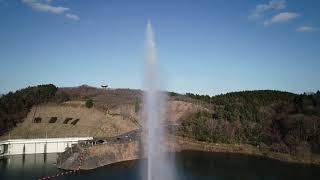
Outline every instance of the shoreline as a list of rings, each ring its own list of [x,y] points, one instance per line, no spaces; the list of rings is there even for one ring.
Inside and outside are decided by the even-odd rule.
[[[283,153],[273,152],[269,150],[256,147],[252,145],[242,144],[226,144],[210,143],[193,140],[193,139],[176,136],[169,136],[167,144],[169,152],[195,151],[217,153],[236,154],[260,157],[279,161],[292,164],[309,165],[313,165],[320,166],[320,155],[314,154],[309,154],[309,156],[299,157],[288,154]],[[139,148],[140,146],[139,141],[133,141],[131,142],[115,144],[103,144],[84,148],[79,146],[79,152],[75,152],[71,154],[63,161],[58,157],[56,165],[59,169],[72,170],[79,168],[82,170],[89,170],[108,165],[125,161],[136,160],[141,158]],[[86,156],[82,158],[81,166],[79,166],[79,162],[77,159],[79,155],[82,151],[86,151]],[[64,155],[59,155],[61,158]]]
[[[310,165],[315,165],[320,166],[320,155],[316,154],[310,154],[304,157],[298,157],[290,154],[284,153],[274,152],[267,149],[259,148],[255,146],[247,144],[228,144],[210,143],[193,140],[188,138],[176,137],[177,142],[178,144],[180,140],[180,144],[182,147],[181,151],[191,150],[192,151],[210,152],[219,153],[237,154],[253,156],[261,157],[279,161],[293,164]]]

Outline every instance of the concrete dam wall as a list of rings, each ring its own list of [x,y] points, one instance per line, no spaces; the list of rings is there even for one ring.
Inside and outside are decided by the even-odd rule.
[[[75,137],[71,138],[53,138],[31,139],[12,139],[4,141],[0,141],[0,156],[8,155],[29,154],[49,153],[53,153],[64,152],[66,148],[78,143],[80,141],[91,140],[94,138],[90,137]]]

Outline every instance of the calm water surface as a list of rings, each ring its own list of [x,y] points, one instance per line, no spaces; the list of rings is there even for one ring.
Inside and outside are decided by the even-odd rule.
[[[320,166],[300,165],[289,164],[264,158],[249,156],[231,154],[198,152],[192,151],[187,151],[176,154],[176,180],[236,180],[240,179],[257,180],[281,180],[286,179],[291,180],[314,179],[320,179]],[[11,156],[10,158],[5,158],[0,160],[0,179],[3,180],[10,179],[14,180],[19,179],[37,179],[41,177],[45,177],[50,176],[62,171],[56,168],[53,163],[56,161],[56,154],[50,154],[46,156],[42,155]],[[140,177],[139,161],[130,161],[106,166],[94,170],[84,171],[70,175],[59,177],[54,179],[77,179],[81,180],[90,179],[104,179],[108,180],[112,179],[119,180],[136,180],[141,179]]]

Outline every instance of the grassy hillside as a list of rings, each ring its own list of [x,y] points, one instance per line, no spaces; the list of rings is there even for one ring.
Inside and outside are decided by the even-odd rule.
[[[14,106],[16,102],[14,98],[19,95],[9,96],[6,104],[13,109],[12,114],[12,119],[5,122],[16,122],[10,128],[10,133],[0,134],[2,140],[9,137],[14,138],[33,138],[56,137],[89,136],[97,137],[106,136],[115,136],[138,128],[145,123],[141,122],[142,98],[142,91],[129,89],[103,89],[83,85],[78,87],[56,88],[48,98],[29,105],[26,111],[22,111]],[[168,123],[173,124],[180,124],[182,119],[188,117],[190,113],[197,111],[200,107],[195,105],[192,101],[188,102],[172,99],[170,99],[168,113]],[[15,93],[23,92],[28,90],[23,89]],[[31,96],[35,99],[39,96]],[[21,114],[17,120],[18,114]],[[39,87],[31,87],[33,89]],[[41,90],[40,95],[43,96]],[[192,98],[185,98],[190,100]]]
[[[42,138],[46,137],[50,138],[57,137],[88,137],[86,136],[95,137],[106,137],[119,135],[132,130],[139,128],[136,124],[128,119],[124,119],[121,115],[111,115],[111,114],[102,112],[95,108],[86,108],[83,101],[69,101],[60,104],[48,103],[36,106],[33,107],[22,123],[20,123],[10,131],[11,138]],[[6,135],[2,139],[8,138]],[[36,118],[38,121],[34,122]]]
[[[58,88],[51,84],[25,88],[17,91],[9,93],[0,97],[0,136],[6,134],[4,138],[8,136],[8,131],[11,130],[11,138],[36,138],[48,136],[49,137],[76,136],[109,136],[118,134],[132,130],[138,127],[132,121],[120,121],[124,119],[128,119],[133,107],[130,103],[135,100],[136,94],[140,91],[128,90],[105,90],[87,86],[83,86],[71,88]],[[58,121],[63,121],[68,118],[72,118],[72,122],[79,119],[76,125],[70,125],[71,121],[67,124]],[[86,100],[91,100],[93,108],[86,108],[84,104]],[[57,118],[57,123],[49,123],[50,118]],[[127,112],[127,117],[123,117],[124,112]],[[127,103],[127,107],[122,105]],[[39,120],[39,123],[34,122]]]

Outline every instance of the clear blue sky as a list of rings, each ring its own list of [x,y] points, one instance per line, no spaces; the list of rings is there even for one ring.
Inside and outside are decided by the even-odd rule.
[[[274,89],[295,92],[314,91],[320,89],[320,1],[316,0],[291,1],[279,0],[261,0],[257,1],[247,0],[236,1],[216,0],[164,0],[158,1],[118,0],[0,0],[0,93],[7,93],[27,86],[48,83],[52,83],[58,86],[75,86],[83,84],[98,86],[102,83],[106,83],[115,88],[141,88],[143,84],[144,64],[144,46],[145,30],[148,19],[152,21],[156,35],[158,58],[167,77],[167,90],[181,92],[189,92],[212,95],[232,91],[262,89]]]

